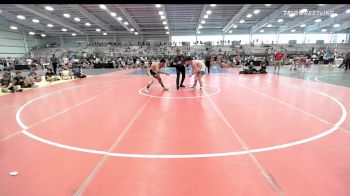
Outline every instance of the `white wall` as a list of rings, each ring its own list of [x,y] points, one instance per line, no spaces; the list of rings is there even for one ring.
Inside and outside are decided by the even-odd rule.
[[[21,33],[17,32],[12,32],[8,30],[5,30],[0,28],[0,57],[22,57],[26,52],[25,44],[23,39],[23,35]]]
[[[47,43],[56,42],[56,38],[48,36],[44,38],[40,37],[40,35],[36,35],[34,36],[27,34],[23,34],[23,32],[19,30],[12,30],[7,27],[3,26],[0,25],[0,58],[6,57],[10,57],[15,58],[22,57],[29,51],[34,47],[45,47]]]

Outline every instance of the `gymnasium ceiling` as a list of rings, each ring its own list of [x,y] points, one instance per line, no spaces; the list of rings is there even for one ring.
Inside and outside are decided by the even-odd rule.
[[[121,36],[157,36],[180,35],[192,35],[199,34],[203,35],[220,34],[274,33],[278,32],[283,33],[301,33],[305,32],[324,33],[348,33],[350,26],[350,5],[344,4],[240,4],[156,4],[122,4],[105,4],[101,6],[100,4],[0,4],[0,23],[4,26],[13,31],[34,32],[38,35],[43,34],[54,36],[71,36],[74,32],[77,36],[84,35],[104,35],[102,34]],[[300,11],[305,8],[309,11],[332,11],[337,14],[332,17],[328,15],[311,15],[307,16],[297,15],[293,17],[284,14],[284,11]],[[21,14],[26,19],[20,19],[16,17]],[[50,6],[54,9],[50,11],[44,7]],[[40,21],[36,23],[32,22],[33,18]],[[16,26],[16,30],[10,29],[10,26]],[[69,14],[71,17],[64,17],[63,14]],[[315,19],[321,19],[321,22],[316,23]],[[47,24],[52,24],[54,27],[48,27]],[[89,22],[91,26],[84,25]],[[334,27],[334,24],[339,24],[339,26]],[[61,29],[68,29],[65,32]],[[252,17],[247,17],[250,13]],[[102,31],[95,31],[99,29]]]

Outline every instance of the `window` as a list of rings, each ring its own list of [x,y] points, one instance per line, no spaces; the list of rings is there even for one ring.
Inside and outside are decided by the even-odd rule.
[[[289,40],[296,40],[297,45],[298,44],[302,44],[304,40],[304,34],[279,34],[278,44],[288,44],[289,42]]]
[[[181,42],[190,42],[191,47],[194,44],[192,43],[196,41],[196,37],[194,36],[172,36],[171,38],[172,42],[176,42],[178,44],[176,45],[181,45]]]
[[[346,39],[346,34],[344,33],[342,34],[333,34],[331,39],[331,43],[342,43],[343,40],[345,43]]]
[[[254,41],[255,44],[260,44],[261,42],[261,41],[265,44],[271,44],[272,42],[277,43],[277,35],[275,34],[253,34],[252,37],[252,41],[256,40]],[[256,41],[258,38],[258,43]]]
[[[211,44],[216,45],[217,45],[217,42],[219,42],[223,40],[223,36],[219,35],[213,35],[209,36],[197,36],[197,41],[200,43],[201,40],[203,44],[206,42],[214,42]]]
[[[314,44],[315,44],[317,40],[324,40],[324,43],[330,43],[331,39],[331,34],[306,34],[306,39],[305,43]]]
[[[225,34],[224,39],[231,42],[229,43],[232,43],[232,41],[241,41],[241,45],[248,44],[249,44],[249,36],[248,34],[242,35],[242,34],[240,35],[226,35]]]

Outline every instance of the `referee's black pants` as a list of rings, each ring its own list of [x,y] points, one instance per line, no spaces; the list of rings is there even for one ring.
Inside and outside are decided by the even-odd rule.
[[[186,70],[184,66],[177,66],[176,69],[177,76],[176,79],[176,83],[177,87],[181,86],[181,84],[182,86],[185,79],[185,76]],[[179,86],[180,74],[182,75],[181,82]]]
[[[346,59],[345,62],[345,70],[346,70],[350,69],[350,59]]]
[[[210,66],[211,62],[209,61],[205,61],[205,66],[207,67],[208,73],[209,75],[210,71]]]

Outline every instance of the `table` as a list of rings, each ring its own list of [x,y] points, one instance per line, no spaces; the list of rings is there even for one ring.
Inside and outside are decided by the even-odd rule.
[[[29,71],[30,67],[29,65],[15,65],[15,70],[23,70],[28,69]]]
[[[114,68],[113,63],[97,63],[99,64],[94,64],[94,68],[98,69],[101,68]]]

